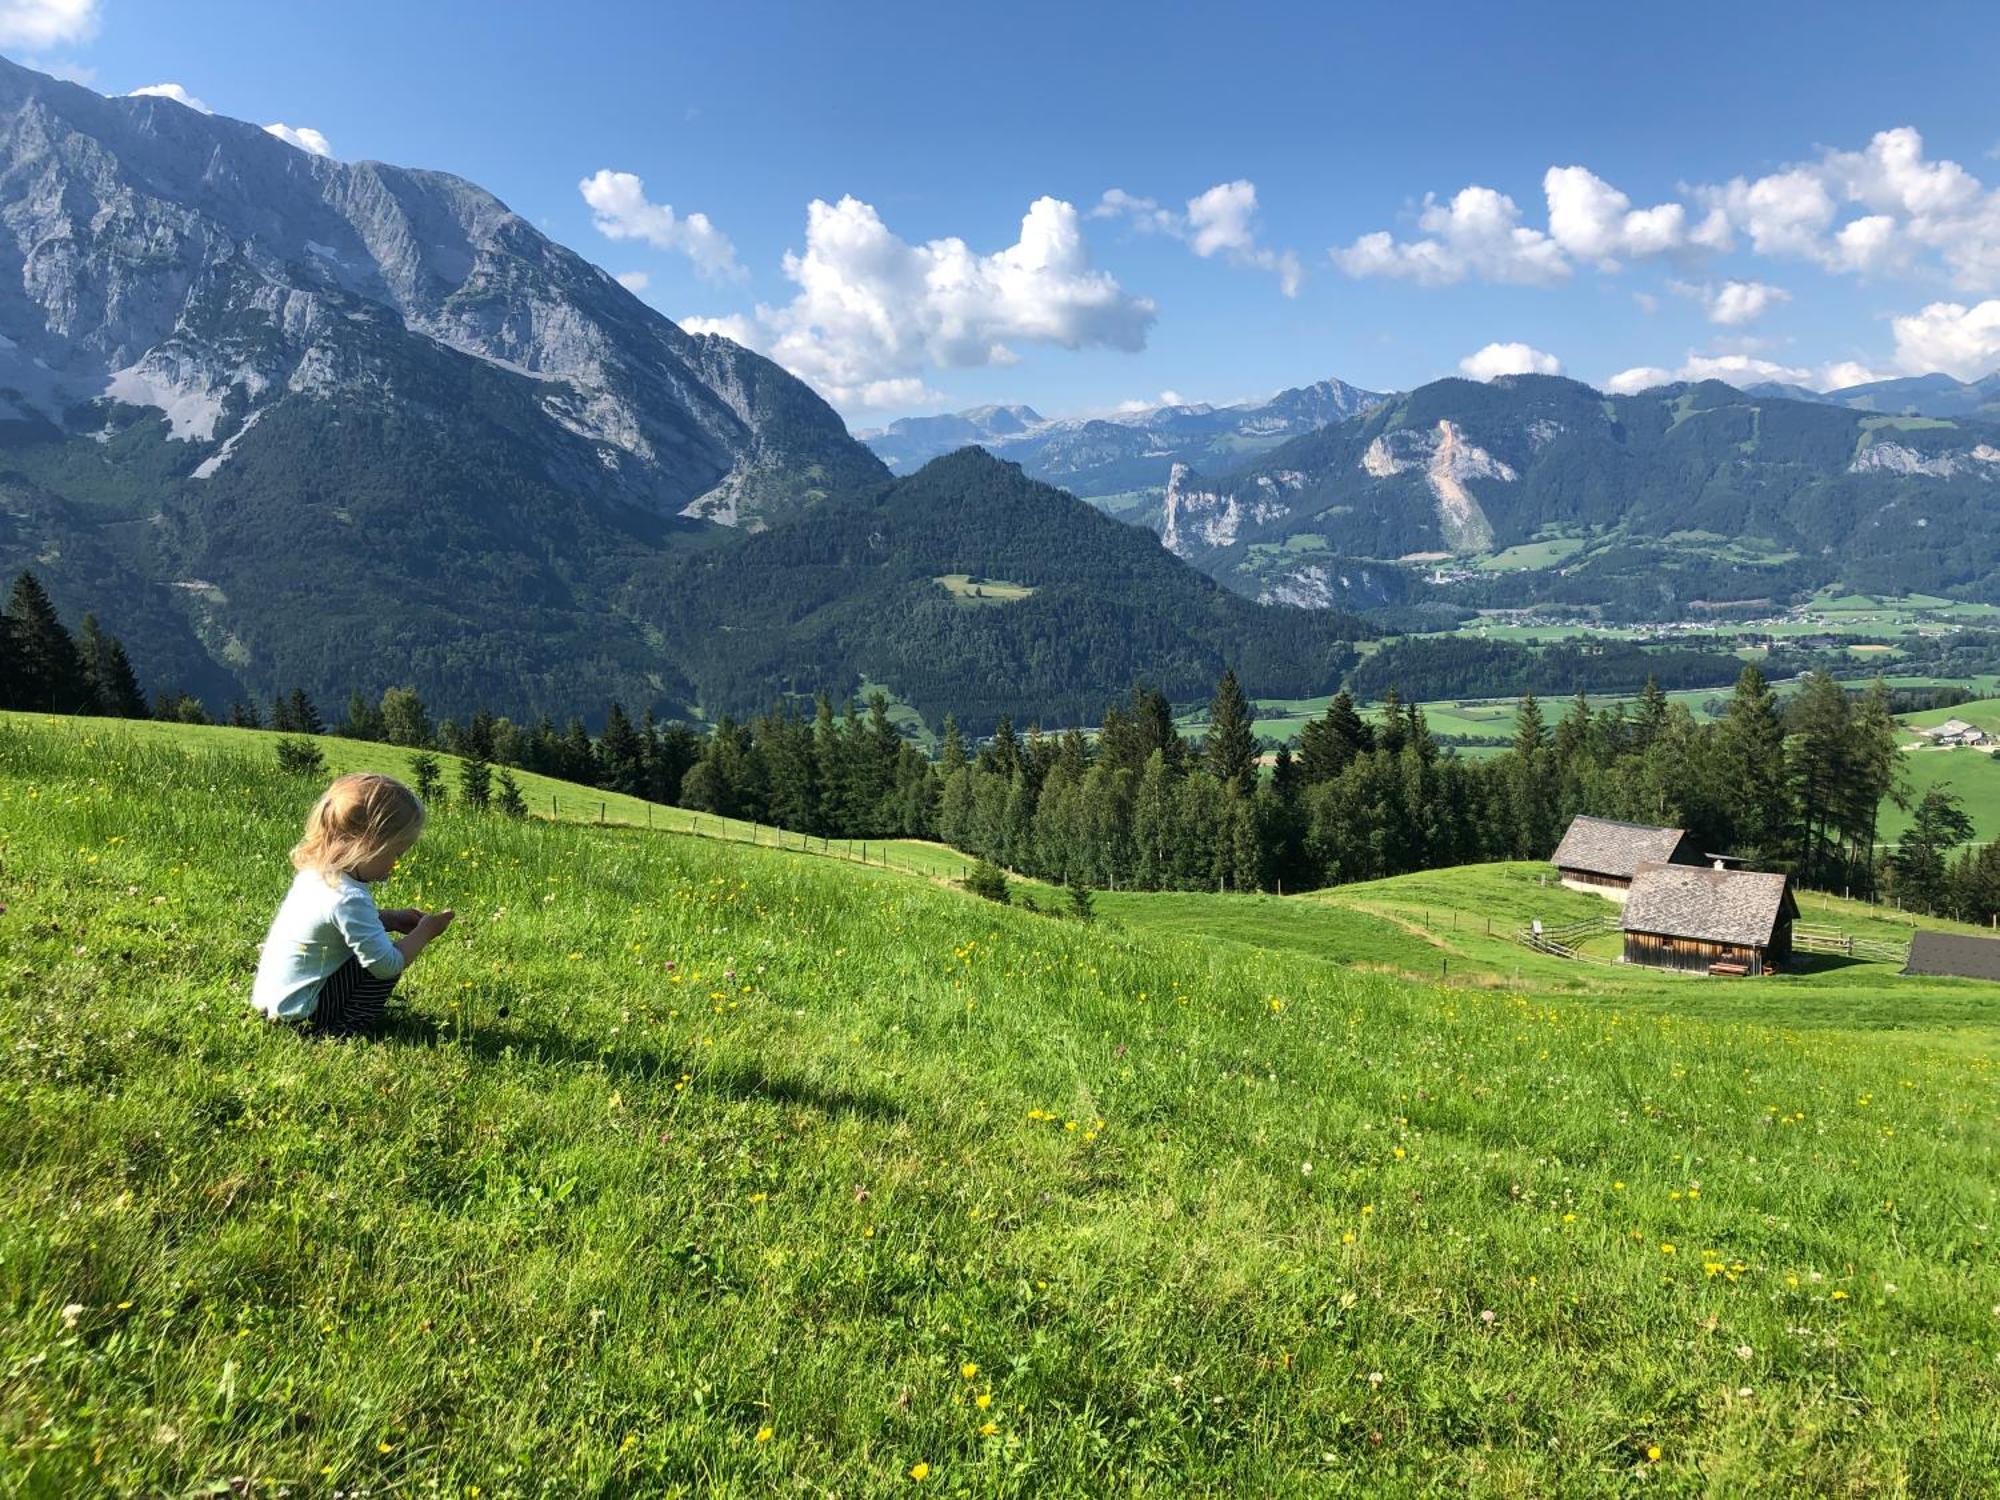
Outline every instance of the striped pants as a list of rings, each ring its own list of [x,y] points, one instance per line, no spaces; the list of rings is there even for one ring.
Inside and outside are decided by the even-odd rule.
[[[381,1030],[386,1003],[400,976],[382,979],[370,974],[355,957],[351,957],[323,981],[308,1023],[312,1031],[320,1035],[355,1036],[375,1035]]]

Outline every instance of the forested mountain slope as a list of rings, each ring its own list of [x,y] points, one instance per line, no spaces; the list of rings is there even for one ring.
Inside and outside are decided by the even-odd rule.
[[[1003,713],[1055,723],[1089,723],[1134,680],[1146,677],[1177,701],[1204,696],[1225,665],[1277,695],[1329,691],[1355,657],[1350,641],[1371,632],[1349,615],[1257,605],[1225,590],[1168,553],[1150,534],[1116,521],[976,448],[965,448],[888,487],[871,506],[823,507],[729,548],[706,551],[635,593],[635,610],[672,640],[685,642],[690,684],[705,707],[740,711],[767,705],[776,693],[850,688],[864,678],[888,685],[935,721],[948,709],[975,726]]]
[[[1452,378],[1392,399],[1365,415],[1294,440],[1220,480],[1177,470],[1161,522],[1168,546],[1246,593],[1310,602],[1315,571],[1332,558],[1476,558],[1537,540],[1569,539],[1563,568],[1526,580],[1522,594],[1669,607],[1690,597],[1737,597],[1838,580],[1861,589],[1954,591],[1984,597],[2000,590],[2000,425],[1963,420],[1886,416],[1742,392],[1712,381],[1614,397],[1558,377],[1510,376],[1485,384]]]

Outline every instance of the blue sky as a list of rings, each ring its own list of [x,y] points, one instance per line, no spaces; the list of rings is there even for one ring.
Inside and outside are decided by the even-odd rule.
[[[1370,388],[1405,388],[1445,374],[1543,367],[1626,388],[1685,373],[1828,384],[1943,367],[1964,378],[2000,366],[2000,106],[1991,73],[1992,6],[1718,5],[1075,6],[520,4],[355,0],[330,8],[220,0],[0,0],[0,49],[110,93],[172,83],[219,113],[319,132],[335,155],[451,170],[477,181],[678,320],[743,337],[812,380],[857,424],[1000,399],[1067,415],[1159,396],[1235,400],[1334,374]]]

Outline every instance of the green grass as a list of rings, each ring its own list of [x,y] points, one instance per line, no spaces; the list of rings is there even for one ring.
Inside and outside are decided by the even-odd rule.
[[[2000,1045],[2000,997],[1991,986],[1903,977],[1897,964],[1802,957],[1795,972],[1750,983],[1731,983],[1625,966],[1579,963],[1526,949],[1513,934],[1539,917],[1549,928],[1617,912],[1602,896],[1563,888],[1546,864],[1530,862],[1458,867],[1321,890],[1298,897],[1099,893],[1100,908],[1136,931],[1210,937],[1428,981],[1567,997],[1655,1011],[1698,1009],[1701,1014],[1791,1026],[1898,1027],[1922,1017],[1929,1039]],[[1978,929],[1812,892],[1801,893],[1801,923],[1905,947],[1915,926],[1968,933]],[[1614,932],[1585,944],[1585,952],[1610,961],[1622,950]]]
[[[1514,545],[1480,560],[1476,565],[1480,570],[1493,572],[1542,569],[1551,567],[1574,556],[1588,544],[1584,537],[1546,539]]]
[[[680,834],[443,813],[382,897],[461,913],[402,986],[403,1016],[383,1043],[312,1043],[252,1018],[244,1001],[256,943],[289,875],[283,855],[316,788],[204,746],[56,730],[0,724],[0,1021],[0,1490],[26,1494],[645,1494],[1270,1495],[1979,1494],[2000,1460],[2000,1335],[1992,1242],[2000,1093],[1975,1017],[1992,987],[1925,987],[1894,1031],[1863,989],[1688,981],[1647,997],[1431,984],[1360,970],[1325,932],[1393,929],[1407,954],[1472,937],[1408,929],[1433,892],[1508,915],[1556,901],[1512,866],[1270,905],[1280,944],[1236,901],[1180,897],[1180,935],[1110,896],[1096,928],[1000,909],[900,872]]]
[[[978,578],[962,573],[939,576],[935,581],[965,606],[995,606],[1018,601],[1033,595],[1035,587],[1004,580]]]
[[[970,869],[974,861],[949,847],[925,840],[822,840],[763,825],[691,811],[515,769],[513,773],[534,818],[556,821],[626,826],[806,852],[837,859],[883,865],[928,878],[956,879]],[[275,759],[276,732],[146,721],[61,718],[0,710],[0,729],[29,729],[74,740],[86,754],[171,750],[186,755],[232,754]],[[410,780],[411,749],[329,735],[316,737],[330,776],[356,771],[377,771]],[[450,796],[457,792],[460,758],[439,752],[437,757]]]

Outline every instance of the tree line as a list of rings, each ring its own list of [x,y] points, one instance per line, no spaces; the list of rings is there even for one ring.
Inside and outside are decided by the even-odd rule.
[[[1143,684],[1106,709],[1096,733],[1019,731],[1003,716],[992,735],[974,744],[947,714],[934,758],[896,724],[888,700],[785,702],[747,721],[724,715],[708,728],[631,717],[614,701],[595,737],[580,718],[520,725],[481,709],[462,721],[434,720],[414,690],[350,696],[336,732],[411,748],[421,796],[525,812],[511,768],[827,838],[933,838],[1016,872],[1083,889],[1299,890],[1469,862],[1547,858],[1576,813],[1687,828],[1700,848],[1795,874],[1804,884],[1987,921],[2000,911],[2000,851],[1967,846],[1972,825],[1947,785],[1925,792],[1897,846],[1884,853],[1878,823],[1884,802],[1907,806],[1892,691],[1880,679],[1856,694],[1824,672],[1809,673],[1787,700],[1748,664],[1715,719],[1704,723],[1649,678],[1635,704],[1595,709],[1580,691],[1553,720],[1533,693],[1518,699],[1511,745],[1487,758],[1460,757],[1431,736],[1423,710],[1388,687],[1372,715],[1343,690],[1291,745],[1270,750],[1255,734],[1255,711],[1232,669],[1219,679],[1201,738],[1184,736],[1166,697]],[[146,709],[121,647],[86,620],[72,641],[32,577],[23,574],[8,601],[0,705],[144,716]],[[329,727],[311,697],[297,689],[267,705],[233,704],[228,722],[312,737]],[[461,757],[458,786],[446,786],[432,751]],[[185,700],[162,700],[170,716],[188,717]]]

